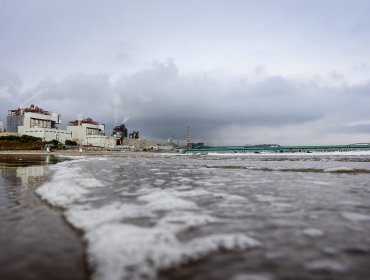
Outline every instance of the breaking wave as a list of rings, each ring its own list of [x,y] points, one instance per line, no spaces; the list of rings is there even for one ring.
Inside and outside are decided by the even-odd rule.
[[[82,158],[72,161],[60,163],[52,167],[54,174],[51,180],[36,190],[39,196],[53,205],[64,209],[64,215],[69,223],[76,228],[84,232],[84,239],[87,243],[87,250],[88,262],[93,271],[93,279],[155,279],[159,270],[169,268],[201,259],[212,253],[222,250],[243,250],[261,247],[261,242],[242,233],[216,233],[204,235],[195,235],[181,241],[178,235],[190,229],[199,228],[206,225],[225,222],[207,213],[193,199],[203,195],[223,198],[232,200],[245,198],[223,193],[214,193],[200,189],[196,190],[186,185],[189,181],[182,177],[177,178],[178,185],[169,189],[158,187],[165,182],[157,180],[153,184],[129,185],[125,186],[123,180],[121,185],[113,187],[107,183],[118,178],[113,172],[117,171],[102,167],[91,159]],[[105,181],[100,179],[92,166],[105,173]]]

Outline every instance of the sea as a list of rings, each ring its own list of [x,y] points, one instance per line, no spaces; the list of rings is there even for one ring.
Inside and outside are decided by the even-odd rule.
[[[142,279],[247,280],[326,279],[370,279],[370,152],[233,154],[151,154],[145,155],[83,156],[79,157],[0,155],[0,279],[91,279],[95,280]]]

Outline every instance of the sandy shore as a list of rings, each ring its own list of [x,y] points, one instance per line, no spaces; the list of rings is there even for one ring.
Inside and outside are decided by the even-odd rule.
[[[69,156],[124,156],[153,156],[160,155],[160,153],[150,152],[141,152],[121,151],[91,151],[85,150],[87,151],[80,152],[77,150],[57,150],[50,152],[49,152],[42,150],[11,150],[5,151],[7,150],[3,151],[0,151],[0,155],[53,155],[58,156],[56,155]]]

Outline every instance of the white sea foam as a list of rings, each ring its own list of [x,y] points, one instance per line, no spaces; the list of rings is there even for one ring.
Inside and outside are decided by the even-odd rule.
[[[139,205],[129,204],[122,204],[118,202],[114,202],[110,204],[99,208],[94,208],[88,205],[80,206],[78,205],[70,208],[65,214],[67,220],[77,228],[87,231],[91,230],[105,224],[119,222],[123,220],[128,218],[147,217],[152,217],[153,215],[151,212],[146,210],[145,207],[140,207]]]
[[[212,194],[212,193],[203,189],[192,189],[188,190],[180,189],[176,188],[176,191],[175,196],[180,197],[192,197],[207,196],[211,196]]]
[[[248,200],[244,197],[239,195],[233,195],[221,192],[215,192],[211,193],[212,196],[217,198],[221,198],[226,200],[235,202],[238,201],[245,202]]]
[[[362,213],[350,212],[344,212],[340,215],[342,215],[342,217],[350,221],[357,222],[370,221],[370,215],[360,214]]]
[[[335,272],[339,273],[347,271],[347,267],[341,263],[337,261],[330,259],[317,259],[319,260],[315,260],[308,262],[304,265],[305,267],[308,271],[319,272]]]
[[[239,274],[233,277],[231,280],[271,280],[275,279],[273,276],[273,275],[266,273],[246,273],[244,274]]]
[[[333,184],[331,182],[319,181],[312,181],[312,184],[322,186],[329,186]]]
[[[196,260],[221,249],[232,250],[255,248],[262,246],[258,241],[242,234],[218,235],[213,235],[194,239],[184,243],[179,242],[175,235],[170,230],[159,228],[147,228],[124,224],[107,224],[87,233],[86,238],[90,245],[88,246],[89,258],[89,262],[94,265],[97,269],[94,275],[94,279],[155,279],[157,270],[171,267],[171,266]]]
[[[305,235],[312,238],[318,238],[324,236],[324,232],[322,230],[314,228],[307,228],[302,231],[304,235]]]
[[[144,201],[149,203],[145,206],[147,207],[154,211],[159,211],[181,209],[196,209],[199,207],[194,202],[186,200],[179,198],[174,195],[169,191],[156,191],[149,194],[140,196],[138,198],[139,201]]]
[[[329,168],[322,170],[325,172],[351,172],[355,171],[355,169],[346,167],[332,167],[334,168]]]
[[[182,168],[187,164],[171,167],[165,162],[151,161],[145,158],[139,160],[132,158],[126,158],[122,161],[115,158],[110,162],[91,162],[90,158],[82,158],[74,161],[64,162],[52,167],[55,171],[51,181],[38,189],[38,193],[52,204],[65,207],[64,215],[71,225],[83,231],[86,244],[88,260],[94,273],[93,279],[155,279],[159,270],[178,266],[226,250],[243,250],[260,247],[261,243],[250,237],[259,236],[260,231],[250,232],[248,222],[254,219],[253,215],[245,215],[251,211],[262,209],[261,215],[272,214],[266,221],[279,227],[279,230],[290,230],[301,233],[300,238],[309,237],[316,238],[324,235],[325,226],[321,229],[307,228],[307,223],[294,217],[295,207],[306,197],[295,196],[281,187],[279,181],[274,181],[270,174],[256,179],[252,173],[247,179],[244,171],[232,178],[218,175],[218,170]],[[304,267],[310,272],[342,272],[347,268],[334,260],[321,259],[307,262]],[[342,212],[337,220],[345,224],[349,223],[344,219],[356,222],[370,221],[370,216],[352,212]],[[236,279],[271,279],[270,274],[246,273],[242,270],[236,270],[226,276],[231,280],[234,272]],[[286,257],[284,252],[273,252],[269,254],[265,253],[265,258],[277,261]],[[323,185],[319,179],[303,177],[310,184]],[[316,188],[329,191],[337,184],[335,180],[326,188]],[[204,263],[210,269],[214,268],[214,264],[205,259]],[[258,220],[257,225],[264,225],[264,220]],[[322,169],[333,166],[323,163]],[[104,184],[93,176],[105,179]],[[289,210],[289,216],[284,214],[285,208]],[[219,258],[228,258],[228,253]],[[190,167],[195,163],[188,161]],[[331,237],[328,235],[322,242]],[[310,218],[315,216],[309,212]],[[357,227],[365,225],[357,223]],[[239,233],[246,232],[249,236]],[[306,206],[302,203],[303,211]],[[268,162],[267,166],[274,165]]]
[[[176,235],[188,229],[221,222],[219,219],[203,213],[196,203],[188,199],[201,196],[221,196],[224,200],[237,201],[245,201],[244,197],[216,192],[212,193],[203,189],[192,189],[190,185],[181,185],[191,183],[191,180],[180,180],[178,188],[164,189],[153,187],[149,184],[132,192],[133,198],[132,203],[124,203],[117,201],[111,201],[98,207],[91,202],[95,191],[104,186],[100,181],[82,172],[76,161],[60,163],[54,166],[55,173],[51,181],[39,188],[37,192],[42,198],[48,200],[51,204],[66,207],[65,217],[73,226],[84,231],[86,240],[88,244],[87,249],[88,261],[95,271],[93,279],[154,279],[158,269],[166,268],[176,265],[199,259],[219,250],[241,250],[262,246],[258,241],[243,234],[216,234],[200,237],[196,237],[180,243]],[[150,227],[142,227],[130,224],[130,219],[146,219],[154,224]],[[84,158],[77,161],[84,162],[90,160]],[[157,180],[157,186],[165,182]]]
[[[56,206],[65,207],[70,204],[84,197],[89,192],[87,188],[93,186],[102,186],[102,184],[97,180],[93,178],[87,178],[81,177],[80,173],[80,169],[77,167],[69,167],[62,165],[57,168],[52,180],[48,182],[36,190],[36,193],[42,197],[40,198],[47,200],[51,204]]]
[[[275,196],[267,195],[256,195],[253,197],[255,197],[257,201],[262,202],[272,202],[284,200],[283,198]]]
[[[273,207],[280,208],[289,208],[293,207],[293,205],[288,203],[280,202],[275,202],[271,203],[272,208]]]
[[[190,228],[197,227],[208,224],[218,222],[219,220],[211,216],[198,213],[194,213],[181,211],[174,211],[176,212],[171,212],[161,219],[157,224],[160,228],[165,228],[169,229],[173,232],[178,232],[183,231]]]

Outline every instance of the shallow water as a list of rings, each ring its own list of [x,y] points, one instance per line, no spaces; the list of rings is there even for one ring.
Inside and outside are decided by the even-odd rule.
[[[222,156],[167,156],[136,157],[83,158],[51,166],[53,177],[36,192],[49,203],[62,209],[67,221],[74,227],[83,232],[83,240],[87,243],[86,252],[93,279],[230,279],[235,280],[260,279],[366,279],[370,274],[370,168],[370,157],[366,155],[319,155],[270,156],[265,155]]]
[[[18,155],[10,156],[0,155],[0,246],[1,250],[0,259],[0,279],[4,280],[11,279],[87,279],[86,265],[84,258],[84,247],[76,231],[67,224],[62,216],[61,210],[53,209],[40,199],[33,191],[48,179],[50,171],[48,166],[61,160],[51,156],[26,156]]]

